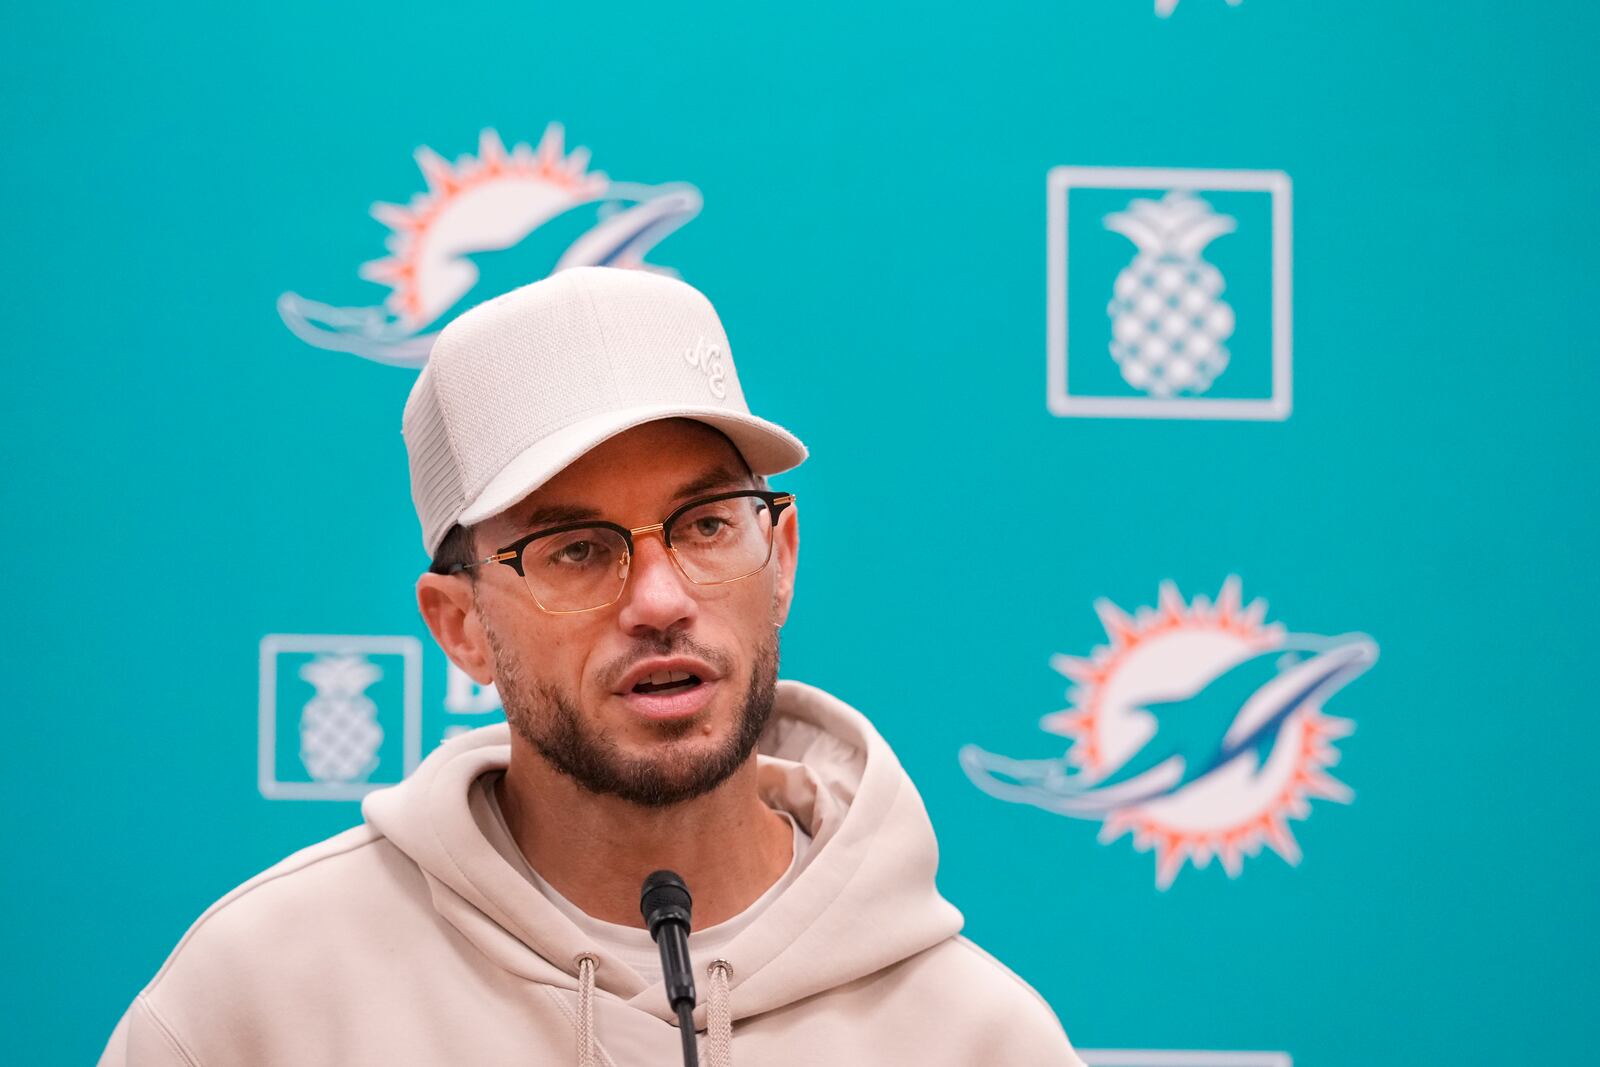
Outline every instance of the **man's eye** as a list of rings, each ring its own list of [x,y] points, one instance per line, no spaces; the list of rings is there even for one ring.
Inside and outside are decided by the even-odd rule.
[[[592,541],[583,540],[571,542],[558,548],[549,556],[551,562],[558,565],[580,565],[595,561],[602,553],[602,547]]]
[[[698,536],[704,538],[714,537],[728,523],[720,517],[702,517],[695,520],[693,524],[693,532]]]

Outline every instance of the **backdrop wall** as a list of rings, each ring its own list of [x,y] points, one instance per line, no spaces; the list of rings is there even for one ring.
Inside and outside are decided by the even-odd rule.
[[[1249,1050],[1222,1063],[1577,1063],[1594,995],[1596,861],[1586,799],[1597,740],[1587,681],[1596,634],[1596,207],[1594,5],[1060,0],[982,5],[485,5],[39,6],[14,13],[0,53],[6,323],[3,505],[13,560],[4,622],[5,1002],[0,1040],[15,1063],[89,1063],[126,1005],[202,908],[260,868],[359,819],[355,796],[398,776],[450,731],[493,721],[494,699],[452,678],[415,611],[411,582],[425,564],[409,499],[399,412],[431,333],[466,305],[572,262],[650,263],[702,287],[722,311],[753,407],[806,439],[814,458],[775,484],[798,493],[805,546],[783,672],[833,691],[870,714],[920,785],[942,840],[941,882],[978,940],[1037,986],[1086,1050]],[[1104,788],[1181,755],[1187,777],[1132,800]],[[1091,1063],[1180,1063],[1180,1058],[1104,1051]]]

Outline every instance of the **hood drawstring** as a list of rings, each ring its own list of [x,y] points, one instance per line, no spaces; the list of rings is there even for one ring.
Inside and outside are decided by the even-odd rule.
[[[707,1010],[707,1040],[703,1062],[706,1067],[732,1067],[731,1044],[732,1020],[730,998],[731,968],[726,960],[718,959],[709,964],[708,971],[710,992]]]
[[[594,993],[597,958],[588,954],[577,957],[579,984],[578,994],[577,1049],[577,1059],[579,1067],[597,1067],[598,1060],[596,1039],[594,1031]]]
[[[716,959],[708,967],[709,988],[706,1040],[702,1061],[705,1067],[732,1067],[731,1042],[732,1019],[730,997],[731,967],[724,959]],[[598,1067],[599,1059],[594,1024],[594,991],[598,961],[595,956],[586,953],[577,957],[579,985],[576,1034],[578,1067]]]

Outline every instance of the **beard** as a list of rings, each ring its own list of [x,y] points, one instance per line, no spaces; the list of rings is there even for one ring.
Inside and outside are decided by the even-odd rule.
[[[552,766],[591,793],[614,796],[642,807],[661,808],[691,800],[715,789],[745,763],[754,750],[773,712],[779,659],[779,633],[774,629],[758,649],[732,734],[709,750],[696,751],[678,743],[694,731],[694,718],[662,725],[657,731],[667,750],[652,756],[631,756],[620,751],[614,738],[587,722],[571,695],[560,688],[528,679],[515,654],[500,644],[492,628],[485,627],[494,662],[496,684],[510,727]],[[721,670],[728,657],[681,635],[662,634],[657,640],[642,642],[630,662],[647,655],[693,654]]]

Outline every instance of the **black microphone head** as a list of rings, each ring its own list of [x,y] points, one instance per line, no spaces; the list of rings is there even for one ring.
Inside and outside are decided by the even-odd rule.
[[[659,927],[665,922],[680,922],[687,933],[690,928],[692,899],[685,883],[679,875],[669,870],[659,870],[650,874],[644,881],[641,891],[641,912],[653,939],[657,939]]]

